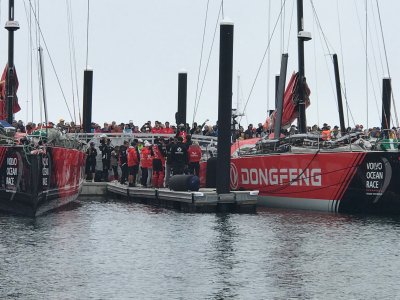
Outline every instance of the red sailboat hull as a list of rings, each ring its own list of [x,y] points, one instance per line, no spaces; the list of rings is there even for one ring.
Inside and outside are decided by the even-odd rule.
[[[400,176],[400,153],[394,152],[374,152],[321,152],[302,154],[284,153],[232,158],[231,163],[231,172],[230,177],[232,190],[259,190],[259,204],[272,207],[321,210],[325,211],[344,212],[400,213],[400,186],[397,181]]]

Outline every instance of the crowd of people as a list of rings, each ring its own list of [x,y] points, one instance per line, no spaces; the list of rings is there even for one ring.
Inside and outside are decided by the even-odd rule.
[[[191,142],[191,136],[182,134],[167,139],[155,138],[152,144],[149,141],[135,138],[130,142],[126,139],[121,146],[112,146],[110,138],[103,132],[100,137],[100,146],[96,148],[95,143],[91,142],[87,152],[86,171],[87,181],[95,180],[98,150],[101,155],[102,171],[97,181],[109,181],[109,170],[113,172],[112,176],[113,180],[117,180],[122,184],[127,184],[132,187],[139,183],[143,187],[168,187],[170,175],[189,174],[199,176],[202,152],[198,142]]]
[[[141,126],[134,125],[134,123],[131,119],[128,123],[104,122],[102,126],[94,122],[91,123],[91,133],[103,133],[107,134],[112,133],[122,133],[129,134],[134,133],[171,134],[180,134],[182,131],[189,135],[218,136],[218,122],[213,125],[207,124],[208,120],[201,124],[194,122],[191,127],[188,123],[176,125],[172,124],[168,121],[164,123],[157,121],[154,122],[148,121]],[[236,126],[232,131],[233,140],[240,140],[254,138],[260,138],[268,136],[272,130],[265,127],[263,123],[258,123],[257,127],[250,123],[245,130],[243,126]],[[367,136],[378,138],[384,134],[389,138],[396,138],[400,139],[400,128],[393,127],[392,129],[384,133],[380,127],[372,127],[368,129],[364,129],[363,125],[356,125],[353,127],[348,127],[345,132],[362,132]],[[66,123],[64,119],[60,119],[58,123],[49,122],[46,127],[52,127],[57,128],[66,133],[83,133],[83,129],[72,121]],[[321,127],[315,125],[307,127],[307,132],[320,133],[328,133],[332,139],[340,137],[341,133],[338,126],[331,126],[326,123]],[[15,131],[30,134],[36,130],[43,128],[46,124],[29,122],[25,126],[22,120],[15,121],[11,124],[17,129]],[[298,133],[296,125],[292,125],[290,128],[282,130],[281,134],[285,136]]]

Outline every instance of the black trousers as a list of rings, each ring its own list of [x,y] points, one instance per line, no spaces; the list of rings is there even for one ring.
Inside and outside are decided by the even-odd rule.
[[[199,176],[200,166],[199,162],[190,162],[188,166],[189,172],[192,176],[193,175]]]
[[[141,171],[142,171],[140,182],[142,186],[146,187],[147,186],[148,172],[148,168],[141,167]]]
[[[173,175],[177,175],[184,174],[185,166],[184,164],[172,164],[172,173]]]
[[[120,183],[123,184],[127,181],[128,177],[128,167],[126,163],[122,165],[121,166],[121,178]]]
[[[104,159],[102,160],[103,168],[103,180],[106,182],[108,182],[108,175],[111,163],[111,161],[106,159]]]

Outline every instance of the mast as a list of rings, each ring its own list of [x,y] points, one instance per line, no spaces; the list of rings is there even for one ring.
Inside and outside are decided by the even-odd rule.
[[[305,87],[304,85],[305,81],[304,46],[304,42],[310,40],[311,40],[311,34],[304,31],[303,10],[303,0],[297,0],[297,14],[298,36],[298,70],[299,74],[298,79],[298,110],[299,114],[298,119],[298,128],[300,133],[306,133],[307,130],[306,125],[306,115],[305,111],[306,107],[305,98]]]
[[[339,117],[341,132],[343,135],[346,131],[346,129],[344,120],[343,105],[341,89],[340,75],[339,72],[338,61],[337,54],[333,54],[333,59],[335,78],[336,85],[337,99],[338,103]]]
[[[14,0],[9,0],[9,19],[6,23],[5,27],[8,31],[8,66],[6,83],[7,103],[7,122],[12,125],[13,117],[13,109],[15,90],[15,81],[14,58],[14,31],[19,30],[19,23],[16,21],[14,21]]]
[[[45,87],[44,64],[43,66],[42,48],[39,45],[38,51],[39,55],[40,73],[41,84],[43,101],[43,105],[45,116],[45,121],[47,127],[48,125],[48,120],[47,103]]]

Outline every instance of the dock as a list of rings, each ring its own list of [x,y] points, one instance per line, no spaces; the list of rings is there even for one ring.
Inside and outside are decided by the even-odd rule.
[[[148,205],[156,206],[191,213],[215,213],[219,212],[248,213],[255,213],[257,204],[258,191],[233,191],[228,194],[217,194],[215,189],[206,188],[202,188],[198,191],[173,191],[166,188],[158,188],[129,187],[116,182],[85,182],[82,189],[81,196],[85,198],[92,197],[111,197]]]

